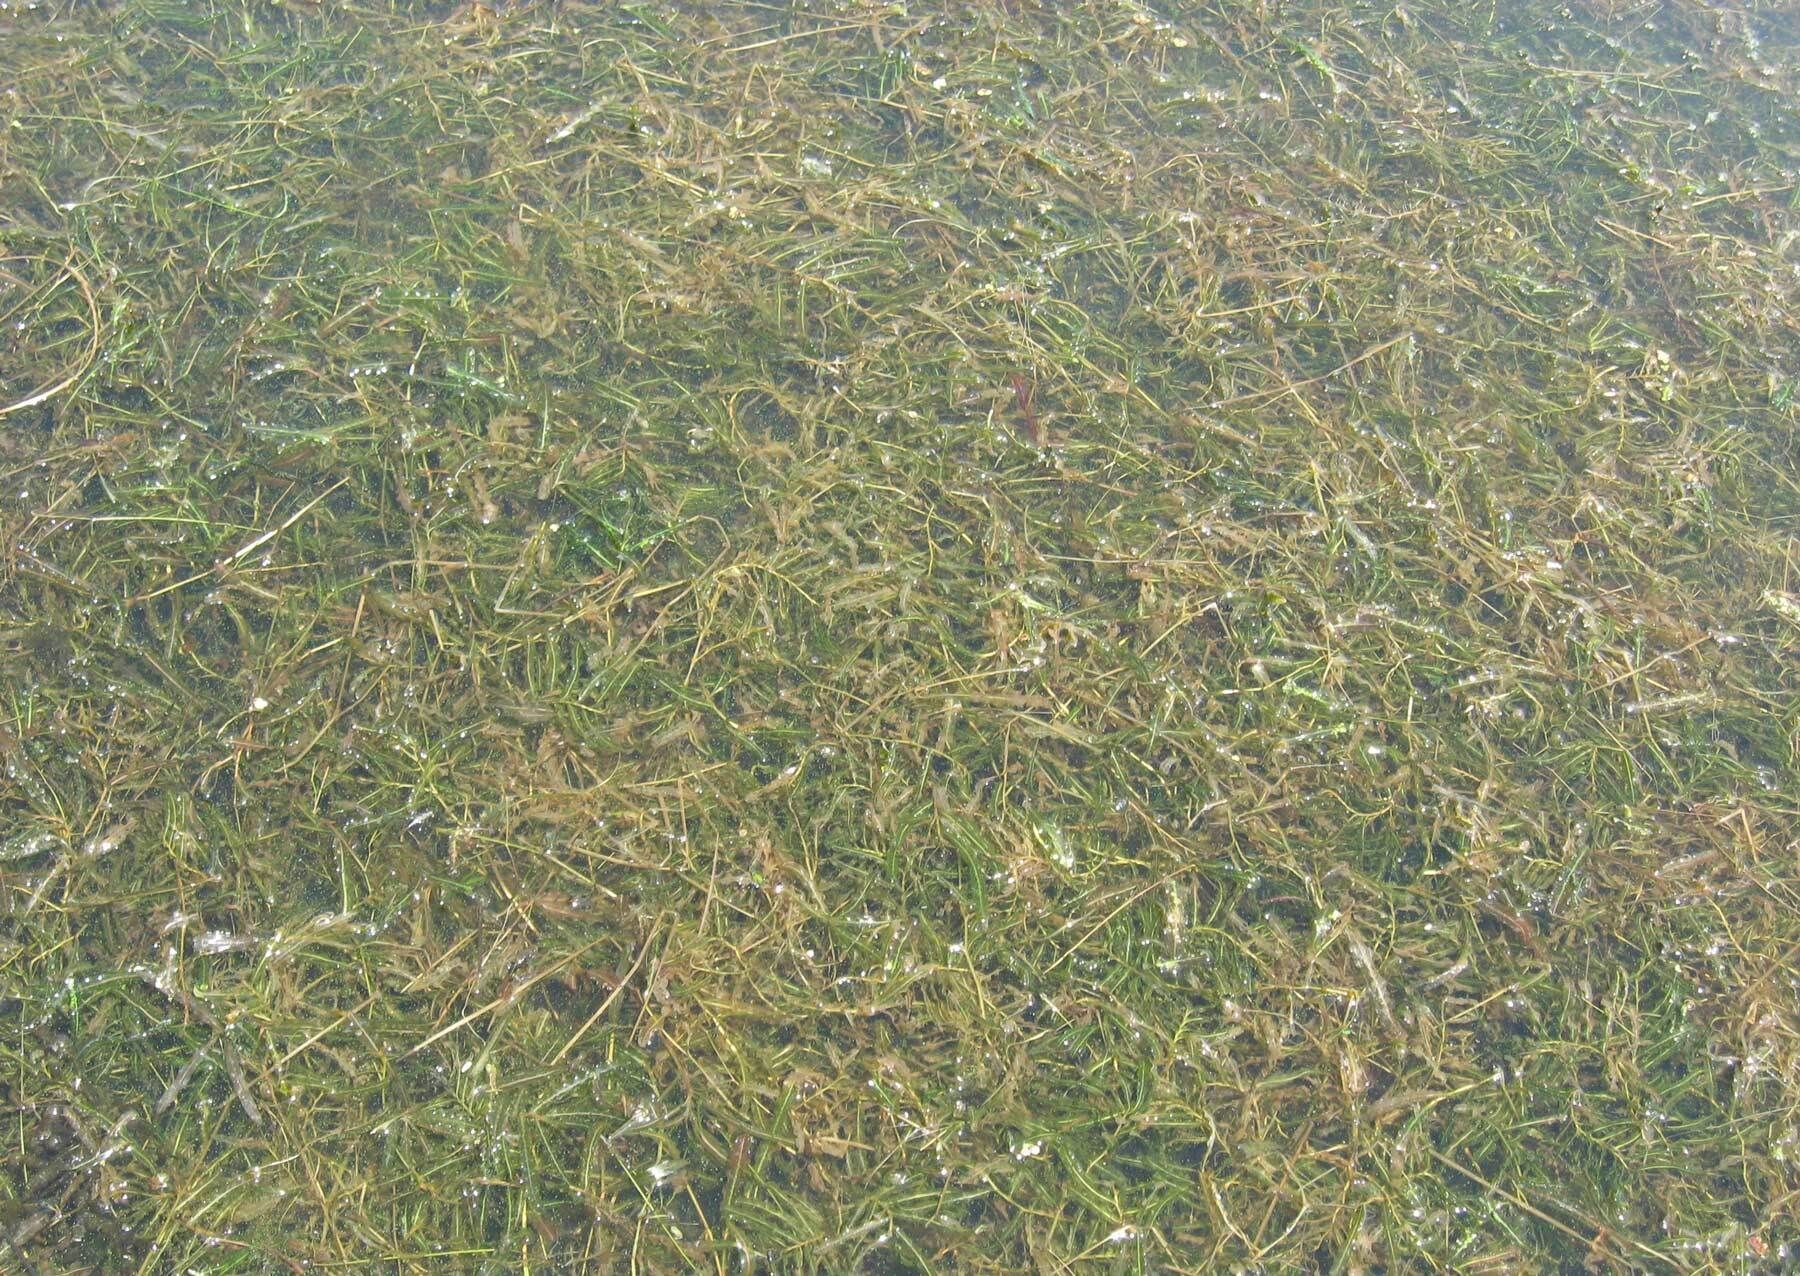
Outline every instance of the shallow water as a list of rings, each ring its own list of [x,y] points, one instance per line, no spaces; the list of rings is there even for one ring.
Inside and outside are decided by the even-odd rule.
[[[11,1128],[0,1243],[23,1270],[259,1270],[274,1263],[472,1270],[1745,1268],[1784,1261],[1796,1125],[1795,373],[1796,34],[1785,12],[1660,5],[639,4],[135,3],[0,6],[0,938],[0,1094]]]

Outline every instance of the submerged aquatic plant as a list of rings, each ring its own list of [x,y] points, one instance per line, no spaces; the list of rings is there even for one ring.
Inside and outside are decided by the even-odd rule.
[[[1799,1092],[1794,325],[1796,46],[1772,7],[1034,4],[118,3],[0,7],[0,992],[8,1173],[0,1176],[0,1265],[9,1270],[213,1270],[373,1265],[422,1270],[1753,1269],[1789,1261]]]

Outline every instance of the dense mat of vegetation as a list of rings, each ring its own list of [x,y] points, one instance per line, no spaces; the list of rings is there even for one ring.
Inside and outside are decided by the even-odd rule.
[[[1789,1257],[1800,1187],[1800,552],[1794,393],[1800,384],[1800,42],[1790,8],[1750,4],[1238,2],[1152,8],[1125,0],[452,6],[351,0],[0,4],[0,1257],[6,1271],[611,1270],[1751,1270]]]

